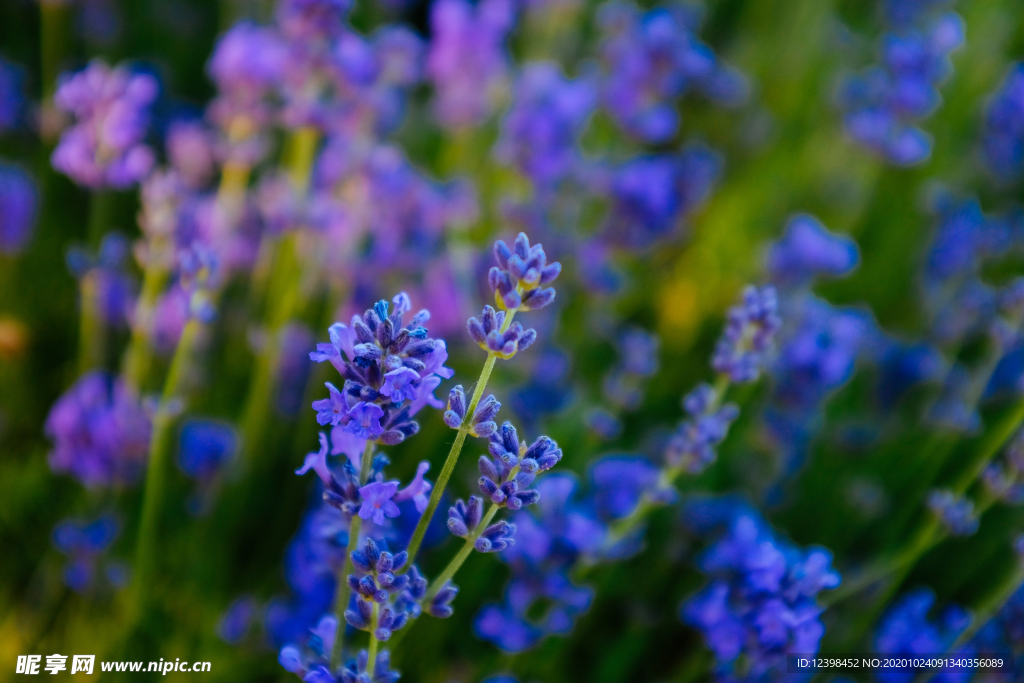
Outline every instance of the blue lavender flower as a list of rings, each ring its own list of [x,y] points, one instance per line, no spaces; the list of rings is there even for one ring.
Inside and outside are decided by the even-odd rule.
[[[670,140],[678,130],[679,122],[676,100],[690,90],[697,89],[721,104],[736,105],[746,100],[748,88],[745,77],[737,71],[719,63],[713,52],[695,37],[695,19],[681,7],[658,7],[643,14],[632,4],[613,2],[601,8],[599,21],[604,32],[601,54],[608,73],[603,89],[604,104],[622,128],[645,142],[660,143]]]
[[[53,471],[71,474],[88,487],[134,484],[142,473],[149,450],[151,421],[134,392],[121,380],[100,372],[92,372],[81,377],[53,406],[47,418],[45,429],[47,436],[55,443],[48,460]]]
[[[603,456],[592,463],[589,469],[589,478],[592,485],[592,498],[595,511],[603,520],[612,520],[626,517],[633,512],[644,497],[663,502],[674,498],[674,490],[666,489],[661,479],[661,472],[653,463],[643,457],[623,454]]]
[[[352,4],[350,0],[283,0],[277,3],[275,18],[283,33],[290,41],[318,41],[337,37],[345,28],[344,23]]]
[[[242,596],[232,602],[218,621],[216,629],[218,637],[225,642],[232,645],[240,643],[246,636],[254,623],[258,621],[261,609],[254,597],[250,596]]]
[[[355,608],[346,610],[345,621],[354,628],[362,630],[371,630],[373,602],[381,606],[374,635],[378,640],[387,641],[395,631],[402,628],[409,620],[411,607],[416,605],[415,617],[419,612],[419,602],[424,593],[425,581],[418,573],[411,571],[405,574],[396,574],[408,561],[408,553],[402,552],[391,554],[385,546],[380,546],[368,537],[362,550],[353,550],[350,555],[353,565],[363,576],[348,575],[347,580],[353,591]]]
[[[135,302],[136,282],[128,269],[129,265],[130,245],[126,237],[118,232],[111,232],[104,236],[98,252],[94,254],[82,247],[73,247],[69,249],[66,258],[70,272],[84,284],[83,288],[91,291],[96,314],[108,325],[116,327],[126,325]]]
[[[489,437],[498,428],[493,419],[500,410],[501,405],[493,395],[489,395],[481,400],[469,423],[469,434],[478,437]],[[465,423],[467,408],[467,401],[462,385],[457,385],[451,389],[443,418],[446,425],[453,429],[458,429]]]
[[[330,669],[330,660],[338,624],[334,616],[323,616],[316,626],[309,629],[309,641],[306,648],[302,649],[295,645],[289,645],[282,648],[277,659],[285,670],[295,674],[306,683],[396,683],[400,676],[398,672],[390,670],[390,653],[386,650],[381,650],[377,655],[372,679],[366,672],[369,656],[367,650],[361,650],[355,658],[336,671]]]
[[[850,274],[859,264],[859,251],[856,243],[848,237],[832,233],[813,216],[806,214],[796,214],[787,221],[783,237],[772,243],[767,256],[767,268],[773,282],[789,286],[805,285],[820,275],[844,277]]]
[[[935,594],[928,588],[919,588],[905,595],[892,606],[881,619],[874,637],[874,650],[881,654],[929,654],[947,652],[958,636],[972,623],[968,612],[956,605],[949,605],[932,620],[928,617],[935,603]],[[919,671],[913,669],[894,669],[876,672],[877,678],[883,683],[910,683]]]
[[[561,73],[557,65],[545,62],[535,62],[525,65],[515,85],[512,105],[502,122],[500,138],[495,149],[500,161],[514,165],[542,191],[571,175],[576,169],[578,161],[577,141],[596,104],[596,94],[594,86],[586,80],[568,81]]]
[[[742,303],[730,308],[727,315],[727,325],[716,347],[712,360],[712,366],[716,371],[727,375],[732,382],[743,383],[755,381],[759,376],[764,363],[765,355],[771,347],[781,322],[777,312],[778,304],[775,288],[767,285],[759,289],[749,285],[743,292]]]
[[[545,436],[541,436],[528,447],[525,441],[520,443],[514,426],[507,421],[490,436],[490,457],[481,455],[478,464],[481,475],[478,483],[481,491],[492,503],[514,511],[538,501],[541,494],[535,489],[528,489],[538,475],[553,468],[562,458],[562,452],[557,443]]]
[[[1010,68],[997,90],[991,97],[986,107],[982,143],[983,157],[990,171],[1003,181],[1015,179],[1019,176],[1024,165],[1024,63],[1015,63]]]
[[[938,192],[932,203],[932,209],[937,219],[935,232],[927,251],[925,273],[928,282],[941,284],[976,271],[982,260],[1001,256],[1013,242],[1013,231],[1008,222],[984,215],[977,198],[960,199],[947,192]]]
[[[11,254],[20,252],[30,240],[35,225],[38,209],[38,192],[35,183],[30,175],[19,167],[0,162],[0,253]]]
[[[521,418],[527,431],[535,431],[544,417],[560,413],[572,403],[574,394],[570,378],[570,362],[568,356],[558,349],[549,347],[538,354],[531,370],[529,380],[514,390],[510,395],[509,404],[515,414]]]
[[[701,569],[712,577],[708,585],[682,605],[682,617],[684,622],[700,630],[715,656],[717,673],[724,678],[740,677],[755,681],[766,675],[777,676],[786,672],[786,653],[817,653],[824,628],[819,617],[822,611],[816,600],[819,591],[838,586],[841,578],[831,567],[831,553],[823,548],[800,549],[779,538],[767,523],[749,506],[726,503],[714,515],[727,524],[727,534],[706,551],[699,561]],[[699,519],[704,512],[700,504],[690,508],[688,514]],[[745,675],[733,670],[741,655],[745,660]]]
[[[684,409],[690,417],[682,422],[673,434],[665,448],[664,455],[666,463],[671,467],[694,474],[703,471],[713,462],[716,456],[715,447],[723,441],[727,434],[730,424],[739,416],[739,408],[733,404],[719,405],[720,398],[714,388],[705,383],[700,385],[688,394],[683,401]]]
[[[609,189],[613,201],[608,220],[607,231],[615,242],[632,247],[646,247],[658,240],[669,236],[679,229],[684,219],[702,205],[721,174],[723,164],[722,155],[701,144],[691,144],[676,153],[643,156],[630,160],[612,172]]]
[[[329,398],[313,402],[319,424],[340,426],[360,439],[391,445],[399,443],[419,430],[419,425],[411,418],[426,404],[440,409],[442,405],[432,394],[443,378],[451,378],[453,371],[443,366],[448,354],[444,341],[429,338],[423,323],[429,319],[429,312],[422,310],[405,326],[402,318],[411,308],[409,297],[403,293],[394,298],[394,312],[389,315],[387,302],[382,300],[362,316],[353,316],[350,326],[336,322],[330,329],[331,343],[317,345],[317,351],[310,353],[310,359],[319,362],[330,361],[346,380],[342,392],[328,382]]]
[[[0,58],[0,134],[16,128],[22,121],[24,111],[25,101],[23,90],[23,72],[19,66],[4,59]]]
[[[54,546],[69,557],[70,561],[64,570],[64,583],[75,592],[83,593],[93,586],[100,563],[100,556],[109,549],[120,533],[120,522],[111,514],[105,514],[92,521],[64,520],[55,527],[52,538]],[[107,567],[107,577],[117,588],[124,584],[120,577],[123,571],[117,564],[110,563]]]
[[[510,564],[513,575],[506,589],[502,603],[485,605],[474,619],[474,631],[480,637],[507,652],[519,652],[531,647],[548,635],[567,634],[579,616],[589,608],[593,595],[591,588],[572,584],[568,572],[581,557],[597,557],[607,530],[588,508],[573,500],[577,482],[572,475],[559,473],[545,477],[536,487],[541,494],[538,505],[518,513],[512,518],[517,528],[517,542],[504,550],[499,557]],[[544,603],[547,609],[538,618],[535,607]]]
[[[971,535],[977,531],[979,523],[972,500],[948,490],[932,490],[927,497],[927,506],[940,521],[950,534],[957,536],[966,536]]]
[[[179,465],[186,474],[195,479],[207,479],[215,475],[235,457],[238,441],[234,428],[227,424],[212,420],[196,419],[185,422],[181,429],[179,448]]]
[[[559,276],[562,267],[559,262],[548,263],[543,247],[539,243],[532,246],[526,234],[521,232],[517,236],[511,250],[503,240],[497,240],[494,245],[494,256],[498,265],[491,268],[488,274],[488,282],[494,294],[497,307],[503,311],[524,311],[537,310],[550,304],[555,298],[555,288],[546,286],[553,282]]]
[[[927,159],[931,151],[931,137],[916,125],[931,114],[938,106],[941,99],[937,89],[949,76],[952,70],[949,54],[963,44],[965,30],[962,19],[953,12],[942,15],[922,29],[912,28],[884,35],[881,46],[881,63],[860,74],[849,77],[841,84],[837,102],[844,113],[844,128],[853,139],[897,165],[915,165]]]

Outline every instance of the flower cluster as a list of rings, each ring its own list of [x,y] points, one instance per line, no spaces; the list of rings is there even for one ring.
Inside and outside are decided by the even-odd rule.
[[[705,383],[700,385],[690,392],[683,400],[684,409],[690,417],[681,424],[669,440],[665,450],[665,459],[668,466],[690,473],[699,473],[711,464],[716,456],[715,447],[726,438],[730,424],[739,416],[739,408],[733,404],[720,405],[721,398],[713,387]]]
[[[515,511],[526,505],[531,505],[539,500],[539,492],[534,489],[528,489],[538,474],[548,471],[561,460],[562,452],[554,441],[545,436],[540,437],[528,448],[525,441],[520,443],[514,426],[507,421],[491,435],[489,447],[490,456],[481,456],[478,464],[481,475],[479,482],[480,491],[495,505]]]
[[[979,524],[972,501],[949,490],[933,490],[927,497],[927,506],[940,521],[950,534],[957,536],[966,536],[971,535],[977,531]]]
[[[408,553],[400,552],[396,555],[378,546],[372,539],[367,538],[363,550],[353,550],[350,554],[354,566],[363,576],[348,575],[347,580],[355,598],[355,609],[349,609],[344,614],[346,622],[354,628],[373,632],[374,637],[382,642],[388,640],[394,631],[401,629],[409,619],[408,609],[414,606],[418,615],[419,603],[426,590],[426,582],[413,566],[407,574],[396,574],[408,561]]]
[[[719,675],[729,678],[741,657],[745,662],[747,674],[754,681],[768,672],[781,673],[786,670],[786,653],[817,653],[824,627],[819,617],[822,611],[816,599],[819,592],[840,585],[840,575],[831,568],[831,554],[823,548],[800,549],[779,538],[767,523],[748,506],[728,501],[695,504],[689,511],[689,517],[703,523],[725,523],[727,534],[707,550],[700,560],[700,568],[712,577],[709,584],[683,604],[682,617],[686,623],[700,630],[715,656]]]
[[[929,588],[919,588],[905,595],[892,606],[882,618],[874,635],[874,650],[881,654],[926,654],[947,652],[958,637],[971,623],[971,617],[967,611],[956,605],[949,605],[932,620],[928,616],[936,601],[935,595]],[[919,671],[911,668],[878,671],[877,676],[882,683],[910,683]]]
[[[433,36],[426,62],[427,75],[435,87],[434,112],[438,121],[447,128],[458,128],[482,123],[492,112],[507,85],[508,57],[503,43],[514,22],[514,6],[507,0],[485,0],[474,6],[465,0],[442,0],[431,5],[430,22]]]
[[[479,403],[468,424],[468,433],[474,436],[485,438],[490,436],[497,430],[497,425],[493,419],[500,410],[501,405],[493,395],[489,395]],[[453,429],[459,429],[466,423],[467,409],[466,397],[462,385],[456,385],[450,392],[443,419],[446,425]]]
[[[696,38],[694,31],[697,27],[693,11],[682,7],[667,8],[659,7],[642,14],[635,5],[615,2],[601,8],[599,20],[604,31],[602,58],[608,71],[603,87],[603,100],[610,113],[624,130],[648,143],[664,143],[676,134],[680,123],[675,101],[691,89],[699,90],[722,105],[738,104],[745,101],[748,87],[745,78],[738,72],[720,64],[711,50]]]
[[[120,525],[113,515],[105,514],[92,521],[86,522],[71,520],[62,521],[55,527],[52,537],[54,546],[69,557],[70,561],[64,571],[64,583],[75,592],[84,593],[95,584],[97,570],[100,566],[100,556],[110,548],[120,533]],[[104,568],[104,574],[107,581],[116,588],[125,584],[127,578],[125,566],[118,562],[106,562]]]
[[[775,288],[770,286],[760,287],[748,286],[743,293],[742,303],[729,309],[726,328],[715,349],[711,364],[715,371],[727,375],[730,381],[738,383],[752,382],[758,378],[765,361],[765,355],[770,349],[781,322],[777,313],[778,303]]]
[[[880,50],[881,63],[845,79],[839,90],[838,103],[844,114],[844,128],[853,139],[896,165],[911,165],[923,162],[930,156],[932,143],[930,136],[916,125],[933,113],[941,101],[937,88],[950,76],[952,69],[949,55],[964,43],[964,23],[956,13],[948,12],[927,23],[924,17],[917,19],[912,27],[900,27],[883,37]]]
[[[859,250],[856,242],[845,236],[833,234],[814,217],[808,214],[797,214],[790,218],[785,225],[783,236],[770,245],[767,256],[766,268],[773,282],[781,286],[790,287],[807,285],[818,276],[846,277],[859,265]]]
[[[372,440],[382,444],[395,445],[418,431],[418,424],[411,419],[422,407],[429,405],[439,408],[443,405],[432,395],[442,378],[450,378],[454,372],[443,366],[448,354],[444,341],[432,339],[423,325],[430,317],[425,309],[414,316],[406,326],[402,318],[411,308],[409,297],[403,293],[393,298],[394,310],[390,315],[387,300],[380,301],[362,317],[354,315],[349,326],[336,322],[330,329],[330,343],[317,345],[317,351],[310,353],[310,359],[319,362],[330,361],[345,379],[342,392],[328,382],[329,398],[313,402],[319,424],[341,426],[345,432],[360,440]]]
[[[0,162],[0,254],[10,254],[17,253],[24,249],[30,238],[35,224],[39,198],[36,186],[32,178],[24,170],[17,166]]]
[[[64,131],[52,157],[53,166],[80,184],[92,189],[108,187],[123,189],[134,185],[147,175],[155,163],[154,151],[144,143],[150,116],[149,111],[158,94],[158,84],[153,76],[143,73],[133,73],[126,67],[111,68],[102,62],[94,61],[82,71],[63,78],[54,97],[59,109],[75,117],[75,124]]]
[[[399,673],[390,670],[390,653],[385,650],[380,651],[375,658],[372,677],[366,672],[370,654],[365,650],[360,651],[355,659],[349,661],[337,671],[332,671],[330,661],[336,634],[338,629],[338,620],[331,616],[325,616],[314,627],[309,629],[311,636],[308,650],[304,652],[293,646],[287,646],[280,651],[278,660],[284,669],[297,675],[300,679],[309,683],[395,683],[399,678]]]
[[[121,380],[100,372],[92,372],[83,376],[55,403],[46,421],[46,435],[55,442],[49,457],[50,467],[56,472],[71,474],[88,487],[122,485],[136,482],[144,468],[149,448],[151,420],[132,389]]]

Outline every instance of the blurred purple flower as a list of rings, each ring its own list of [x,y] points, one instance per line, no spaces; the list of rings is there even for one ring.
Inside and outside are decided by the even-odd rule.
[[[19,253],[26,246],[32,235],[37,216],[39,197],[35,182],[27,172],[16,166],[0,163],[0,253],[9,254]]]

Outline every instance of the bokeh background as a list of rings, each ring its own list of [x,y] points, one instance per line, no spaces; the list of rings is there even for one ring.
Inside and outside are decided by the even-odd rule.
[[[406,681],[477,681],[505,671],[524,681],[696,681],[716,676],[705,633],[680,619],[680,604],[706,584],[698,559],[715,536],[687,522],[686,502],[725,493],[747,501],[795,546],[824,545],[845,582],[910,547],[930,518],[929,492],[960,481],[982,451],[997,460],[1016,430],[1022,360],[1015,334],[992,333],[1003,299],[1021,273],[1024,226],[1018,216],[1024,87],[1003,82],[1024,53],[1024,17],[1013,0],[868,2],[841,0],[708,0],[701,5],[672,4],[722,72],[714,83],[690,76],[685,86],[660,96],[681,122],[665,136],[636,134],[608,103],[616,59],[601,58],[609,30],[601,21],[604,2],[509,2],[509,27],[495,38],[505,61],[485,113],[458,127],[438,112],[442,73],[402,85],[403,108],[393,122],[361,140],[369,146],[401,150],[414,179],[389,178],[356,199],[340,191],[336,201],[366,214],[317,245],[335,259],[298,257],[289,278],[312,280],[300,304],[278,320],[268,313],[282,281],[233,272],[177,400],[152,574],[146,587],[152,605],[141,625],[130,623],[129,603],[144,488],[139,483],[89,487],[51,465],[47,417],[57,400],[91,366],[117,373],[136,320],[106,321],[100,358],[83,362],[83,286],[87,273],[103,270],[108,296],[134,302],[144,274],[129,245],[141,237],[139,187],[86,189],[52,167],[51,154],[71,120],[51,103],[59,74],[99,59],[154,76],[160,84],[144,139],[162,161],[174,121],[199,120],[219,90],[207,67],[219,36],[241,20],[272,24],[276,6],[268,0],[4,0],[0,5],[0,107],[9,81],[18,115],[0,129],[2,163],[29,175],[39,197],[29,236],[0,252],[0,678],[12,677],[17,654],[94,653],[109,658],[211,660],[210,681],[286,681],[268,614],[295,597],[289,568],[297,531],[319,495],[311,478],[291,474],[317,442],[318,426],[309,407],[334,371],[305,359],[330,324],[404,289],[435,312],[432,335],[446,339],[457,382],[472,385],[483,357],[462,326],[491,297],[485,286],[491,241],[525,230],[565,266],[556,304],[534,320],[542,341],[497,368],[490,387],[529,439],[546,433],[563,445],[562,467],[586,481],[589,463],[609,454],[637,454],[657,462],[684,412],[679,400],[697,383],[714,378],[708,359],[744,284],[774,281],[818,303],[791,307],[763,378],[729,392],[742,411],[710,467],[680,481],[681,501],[652,512],[641,550],[627,559],[573,571],[573,581],[593,587],[594,600],[569,629],[513,654],[478,636],[474,624],[482,605],[500,601],[511,569],[493,555],[473,555],[459,575],[455,614],[447,620],[417,620],[392,657]],[[882,611],[916,588],[933,590],[937,608],[910,626],[924,632],[953,604],[988,622],[1021,576],[1014,540],[1024,528],[1024,512],[1009,494],[981,508],[980,525],[921,548],[908,565],[840,601],[823,593],[824,652],[872,651]],[[573,172],[552,178],[518,163],[547,143],[523,135],[511,160],[499,151],[509,105],[527,99],[513,85],[534,62],[552,62],[598,94],[579,122],[545,132],[570,148]],[[786,285],[787,269],[772,268],[768,251],[796,214],[807,214],[857,244],[858,262]],[[436,6],[422,0],[356,1],[345,30],[368,36],[385,24],[403,23],[424,41],[437,40]],[[438,411],[428,409],[417,437],[388,450],[392,475],[408,481],[422,458],[437,472],[452,438]],[[178,462],[188,447],[182,425],[200,417],[228,429],[225,461],[207,476],[189,476]],[[633,194],[614,178],[632,159],[681,156],[691,143],[714,149],[713,170],[641,175]],[[54,532],[63,520],[93,520],[109,512],[117,535],[96,554],[74,555]],[[884,53],[887,38],[929,28],[949,10],[962,17],[963,45],[934,34],[926,56]],[[274,121],[249,190],[257,203],[261,181],[288,163],[291,126]],[[431,534],[420,567],[438,573],[457,547],[441,527]],[[471,442],[452,480],[450,500],[472,493],[477,448]],[[866,70],[878,64],[904,76],[907,92],[876,92]],[[157,350],[142,393],[158,395],[172,355]],[[951,647],[966,627],[934,626],[936,648]],[[1009,114],[993,124],[990,103],[1003,86]],[[920,12],[919,27],[892,20],[896,5]],[[66,571],[78,558],[95,573],[76,582]],[[0,198],[0,221],[15,221],[16,200]],[[966,493],[979,509],[985,486],[976,475]],[[885,146],[916,125],[925,136]],[[269,230],[271,210],[256,210],[258,230]],[[549,604],[539,599],[528,617],[541,620]],[[941,259],[964,261],[936,276]],[[318,148],[347,134],[328,130]],[[864,110],[886,119],[857,122]]]

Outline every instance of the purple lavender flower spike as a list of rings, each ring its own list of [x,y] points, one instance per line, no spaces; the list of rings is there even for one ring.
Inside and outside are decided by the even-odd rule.
[[[558,66],[552,63],[536,62],[525,66],[514,88],[513,104],[502,122],[501,135],[495,149],[499,159],[506,163],[513,164],[542,190],[549,190],[551,186],[574,173],[579,163],[577,141],[595,106],[597,98],[596,90],[593,84],[585,80],[570,81],[561,74]]]
[[[421,461],[418,466],[416,475],[413,480],[408,486],[398,492],[393,499],[397,502],[412,499],[418,512],[422,514],[428,503],[429,499],[428,495],[432,488],[432,483],[424,479],[425,473],[429,470],[430,466],[429,462],[425,461]]]
[[[384,525],[386,516],[392,518],[399,516],[400,512],[397,505],[392,500],[396,493],[399,485],[397,481],[389,482],[374,482],[360,488],[359,491],[363,501],[362,506],[359,511],[359,516],[364,519],[372,519],[375,524]]]
[[[480,490],[491,502],[514,511],[537,502],[541,496],[537,490],[529,489],[538,474],[552,468],[561,460],[562,452],[554,441],[547,437],[540,437],[528,448],[525,443],[519,443],[515,427],[509,422],[505,422],[490,438],[489,450],[492,457],[481,456],[478,463],[481,476],[478,482]]]
[[[939,519],[952,536],[968,536],[974,534],[979,526],[979,521],[974,509],[972,501],[949,490],[932,490],[927,497],[927,506]]]
[[[701,384],[688,394],[683,401],[684,408],[689,416],[677,429],[670,439],[665,450],[665,459],[670,466],[680,468],[684,471],[695,474],[704,470],[713,462],[716,456],[715,448],[725,439],[730,425],[739,416],[739,408],[733,404],[718,406],[718,397],[714,389],[708,384]]]
[[[509,59],[504,42],[514,20],[514,5],[508,0],[484,0],[475,6],[464,0],[441,0],[431,6],[430,21],[433,39],[427,56],[426,71],[435,89],[434,112],[440,124],[449,129],[478,125],[489,117],[506,87]]]
[[[425,611],[436,618],[448,618],[453,614],[453,608],[449,605],[453,601],[459,590],[454,584],[449,581],[443,588],[436,593],[430,604],[425,607]]]
[[[64,131],[51,159],[54,168],[64,173],[83,186],[93,189],[108,187],[123,189],[134,185],[147,175],[155,163],[154,153],[144,142],[149,122],[149,108],[157,97],[159,88],[155,79],[147,74],[132,73],[124,67],[111,68],[99,61],[94,61],[82,71],[61,78],[55,97],[56,107],[74,116],[76,123]]]
[[[760,375],[765,355],[772,345],[781,321],[777,314],[777,296],[774,288],[770,286],[759,288],[749,286],[744,290],[742,303],[729,309],[726,328],[716,347],[711,364],[717,372],[727,374],[732,382],[743,383],[755,381]]]
[[[338,36],[344,29],[344,22],[351,7],[351,0],[284,0],[278,3],[276,11],[276,20],[284,35],[291,40],[296,42],[326,40]]]
[[[142,473],[149,448],[151,421],[131,389],[120,379],[115,379],[101,372],[95,372],[82,376],[54,405],[46,421],[46,433],[55,443],[48,459],[53,471],[71,474],[90,487],[134,483]]]
[[[847,237],[831,233],[815,217],[805,214],[798,214],[788,219],[783,237],[772,244],[767,257],[767,268],[773,281],[782,285],[797,286],[805,284],[817,276],[845,277],[859,264],[859,252],[856,242]]]
[[[0,163],[0,253],[11,254],[20,252],[30,240],[35,224],[38,207],[38,192],[35,184],[30,175],[17,166]]]
[[[329,397],[313,403],[321,424],[332,423],[362,440],[371,439],[383,444],[393,445],[416,433],[420,427],[411,417],[425,406],[444,407],[433,393],[443,378],[452,377],[452,370],[444,366],[448,354],[443,340],[432,339],[423,325],[429,318],[428,311],[420,311],[405,325],[402,318],[412,309],[408,295],[402,293],[394,298],[395,309],[389,313],[388,301],[382,300],[362,316],[353,316],[350,326],[335,322],[330,329],[330,344],[317,344],[317,350],[309,354],[312,361],[329,361],[346,380],[342,391],[328,383]]]
[[[182,426],[180,437],[179,465],[186,474],[196,479],[210,479],[226,466],[235,456],[238,441],[236,432],[230,425],[212,420],[190,420]]]
[[[675,101],[688,91],[697,89],[725,106],[743,104],[749,89],[744,76],[735,70],[720,64],[711,50],[699,42],[693,32],[692,20],[683,11],[658,7],[642,15],[633,5],[613,1],[600,9],[599,20],[605,34],[601,50],[608,74],[603,89],[603,102],[617,122],[630,134],[646,142],[662,143],[671,139],[678,130],[679,122]]]

